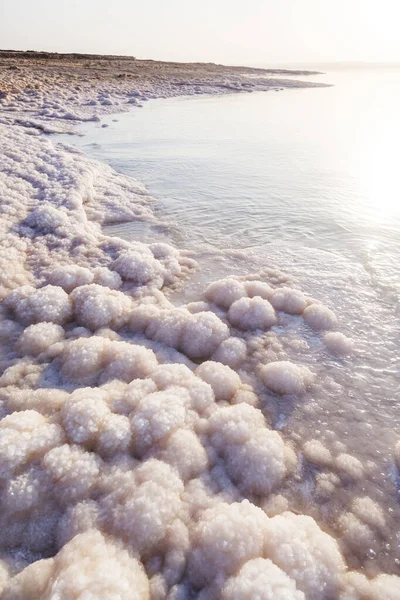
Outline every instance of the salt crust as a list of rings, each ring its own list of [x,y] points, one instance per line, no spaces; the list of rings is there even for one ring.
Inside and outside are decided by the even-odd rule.
[[[316,331],[335,327],[336,319],[328,307],[310,302],[300,291],[269,281],[228,278],[210,285],[201,304],[175,308],[166,298],[167,287],[181,278],[194,263],[169,245],[132,243],[102,235],[100,224],[135,219],[155,222],[149,197],[141,185],[78,153],[29,132],[27,122],[10,127],[0,126],[2,199],[0,225],[0,296],[3,301],[0,328],[1,359],[0,452],[0,589],[5,600],[40,598],[79,599],[216,598],[332,599],[397,598],[398,578],[384,574],[370,581],[358,573],[348,573],[337,543],[309,517],[284,512],[288,501],[278,493],[296,470],[297,458],[293,448],[268,426],[253,389],[236,370],[260,352],[259,382],[275,394],[305,394],[314,377],[304,365],[282,360],[266,362],[257,336],[274,327],[281,312],[300,317]],[[386,526],[380,507],[367,498],[358,498],[343,517],[344,542],[363,545]],[[332,459],[334,471],[354,479],[363,476],[357,459],[343,453]],[[313,441],[303,448],[307,458],[322,467],[331,463],[330,453]],[[42,123],[84,118],[72,109],[66,111],[50,103]],[[347,347],[342,337],[327,334],[325,343],[336,351]],[[113,106],[117,101],[105,92],[98,101],[103,106]],[[256,503],[270,508],[271,519]]]

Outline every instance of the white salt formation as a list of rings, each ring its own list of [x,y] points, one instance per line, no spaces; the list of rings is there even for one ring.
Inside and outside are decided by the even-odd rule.
[[[303,394],[313,381],[313,374],[307,367],[296,365],[288,361],[282,361],[280,362],[272,362],[261,368],[261,377],[265,385],[272,391],[278,394]]]
[[[304,443],[303,449],[304,455],[308,461],[318,466],[329,466],[332,462],[332,457],[331,453],[320,441],[316,440],[311,440]]]
[[[336,316],[330,309],[325,306],[321,304],[312,304],[304,310],[303,316],[305,321],[312,329],[317,330],[324,330],[331,329],[336,326],[337,322]]]
[[[47,139],[7,116],[8,128],[0,124],[0,207],[0,366],[0,592],[5,600],[180,599],[350,600],[399,598],[399,577],[390,573],[349,571],[345,558],[355,556],[359,562],[387,536],[388,518],[378,503],[364,494],[345,500],[336,528],[340,543],[311,517],[297,514],[293,491],[307,469],[315,470],[315,497],[325,498],[342,485],[350,486],[363,479],[364,466],[343,447],[330,451],[312,431],[304,444],[271,428],[269,408],[275,403],[306,403],[324,377],[307,366],[313,364],[308,342],[293,328],[296,321],[319,341],[317,331],[334,327],[336,319],[331,310],[310,300],[279,276],[225,279],[211,284],[196,302],[183,306],[171,303],[170,287],[182,282],[195,263],[168,244],[128,242],[102,235],[100,224],[135,219],[155,221],[146,191],[132,180]],[[18,103],[32,95],[43,112],[42,129],[53,121],[80,119],[82,115],[53,96],[31,90],[20,93]],[[325,334],[325,345],[343,355],[348,345],[340,333]],[[85,107],[114,106],[118,99],[104,89]]]
[[[243,330],[260,329],[267,329],[276,324],[276,315],[271,305],[268,301],[256,296],[252,298],[243,298],[234,302],[231,306],[228,313],[228,319],[233,326]]]
[[[205,292],[205,297],[219,306],[228,310],[232,304],[236,301],[247,295],[245,287],[243,283],[234,279],[225,279],[212,283]]]
[[[353,348],[353,342],[343,334],[339,332],[329,332],[325,334],[323,339],[326,346],[330,352],[338,356],[350,354]]]
[[[307,301],[304,295],[300,291],[285,287],[275,290],[270,299],[271,304],[276,310],[280,310],[293,315],[302,314],[307,306]]]
[[[259,558],[249,561],[242,567],[237,575],[229,579],[222,589],[222,600],[233,600],[240,598],[243,600],[252,600],[255,598],[263,598],[263,600],[305,600],[304,593],[296,588],[295,582],[269,559]]]

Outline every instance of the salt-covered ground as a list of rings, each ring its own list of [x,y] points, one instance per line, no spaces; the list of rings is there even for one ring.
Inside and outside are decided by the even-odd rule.
[[[127,110],[149,99],[189,95],[259,91],[298,87],[321,87],[320,83],[287,79],[288,76],[303,76],[313,73],[305,71],[280,71],[197,63],[168,63],[149,60],[137,60],[124,57],[108,57],[77,55],[56,55],[44,53],[0,51],[0,123],[7,124],[15,123],[25,127],[31,127],[49,133],[72,131],[74,123],[99,120],[99,115]]]
[[[375,600],[400,598],[400,581],[396,561],[377,560],[398,516],[393,506],[387,511],[363,489],[363,480],[373,480],[375,464],[363,464],[339,444],[326,448],[312,431],[306,443],[272,430],[265,409],[276,400],[293,403],[334,388],[334,380],[311,367],[306,358],[308,348],[301,331],[314,331],[332,357],[351,354],[354,343],[338,330],[336,314],[292,285],[291,278],[274,269],[242,277],[230,277],[211,283],[192,302],[183,304],[179,290],[197,266],[193,256],[160,242],[144,244],[102,234],[104,224],[134,220],[157,224],[150,197],[138,183],[62,144],[55,145],[43,132],[72,130],[73,123],[132,107],[146,98],[193,93],[217,93],[277,87],[277,80],[252,77],[244,70],[203,65],[173,65],[143,61],[0,57],[1,110],[0,115],[0,294],[2,299],[0,330],[0,494],[0,589],[5,600],[60,599],[171,599]],[[314,488],[314,517],[294,512],[296,491],[311,476]],[[343,491],[334,513],[329,511],[329,497]]]

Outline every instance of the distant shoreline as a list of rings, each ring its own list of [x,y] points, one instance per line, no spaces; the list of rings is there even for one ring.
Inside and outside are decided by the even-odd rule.
[[[0,59],[4,58],[28,60],[44,60],[67,61],[74,60],[78,61],[93,60],[124,61],[128,63],[132,61],[140,63],[154,63],[162,65],[175,65],[179,67],[181,65],[201,65],[240,71],[248,71],[299,76],[310,75],[319,75],[324,73],[316,70],[286,68],[260,67],[241,65],[225,65],[221,63],[205,62],[192,62],[166,61],[151,59],[140,59],[134,56],[116,55],[105,55],[82,53],[63,53],[42,51],[26,50],[22,50],[0,49]]]
[[[73,53],[67,54],[27,51],[0,50],[0,123],[35,128],[45,133],[74,133],[76,123],[88,121],[98,121],[102,115],[123,112],[149,99],[208,94],[244,93],[295,88],[324,87],[328,84],[293,79],[297,76],[311,76],[317,72],[301,70],[260,69],[251,67],[227,66],[208,63],[179,63],[137,59],[133,57],[103,56]]]

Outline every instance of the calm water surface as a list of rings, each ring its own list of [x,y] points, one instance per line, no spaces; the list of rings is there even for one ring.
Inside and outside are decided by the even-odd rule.
[[[143,108],[118,117],[105,119],[108,130],[88,125],[83,128],[90,135],[79,142],[84,149],[144,182],[154,196],[160,199],[162,213],[179,229],[183,245],[202,244],[217,247],[246,247],[276,242],[316,247],[344,255],[358,255],[361,260],[373,250],[379,254],[390,250],[390,244],[400,244],[400,215],[398,169],[400,69],[376,69],[371,71],[331,72],[316,78],[334,84],[334,87],[226,96],[151,101]]]

